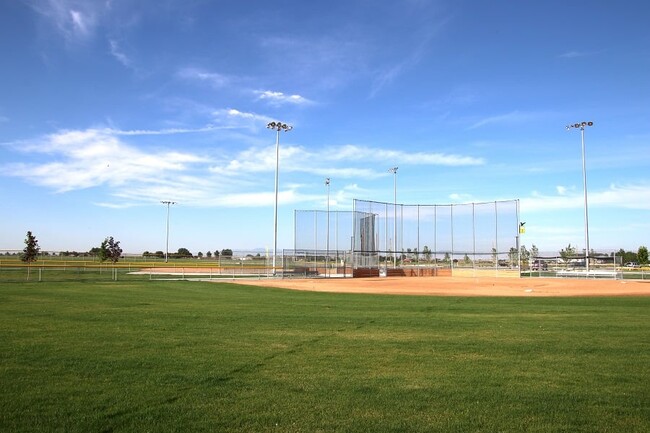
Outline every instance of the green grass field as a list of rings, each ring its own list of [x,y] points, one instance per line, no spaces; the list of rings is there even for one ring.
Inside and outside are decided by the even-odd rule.
[[[374,296],[299,292],[215,283],[147,280],[44,283],[0,283],[0,431],[7,432],[448,432],[650,432],[650,298],[469,298]]]

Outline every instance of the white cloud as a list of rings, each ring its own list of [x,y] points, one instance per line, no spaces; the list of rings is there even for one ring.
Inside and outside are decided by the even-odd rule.
[[[250,130],[255,131],[265,126],[274,119],[267,116],[251,112],[244,112],[231,108],[223,109],[216,110],[211,113],[215,123],[223,125],[224,127],[237,128],[246,128]]]
[[[146,151],[122,140],[121,136],[158,135],[163,132],[142,130],[127,131],[105,128],[101,129],[71,130],[60,131],[29,142],[9,144],[14,150],[31,155],[28,162],[0,164],[0,175],[22,178],[26,181],[62,193],[82,189],[103,187],[112,199],[99,199],[94,204],[98,206],[112,208],[124,208],[157,202],[162,199],[178,201],[188,206],[251,207],[267,206],[274,202],[274,193],[266,182],[261,183],[258,179],[246,179],[245,175],[250,172],[269,170],[274,167],[272,154],[257,160],[255,148],[244,151],[241,157],[252,159],[237,170],[236,159],[229,162],[233,168],[227,177],[212,174],[209,169],[210,160],[194,153],[164,150]],[[279,193],[279,202],[284,204],[315,200],[312,196],[299,194],[300,185],[284,185]],[[179,130],[165,130],[175,135]],[[32,162],[46,158],[45,162]]]
[[[644,210],[650,210],[650,185],[638,184],[640,185],[612,185],[608,188],[603,190],[596,190],[588,192],[588,204],[589,208],[596,207],[605,207]],[[556,210],[565,209],[580,208],[584,207],[584,194],[573,192],[565,189],[561,194],[558,189],[558,195],[552,196],[545,196],[534,193],[531,197],[521,199],[521,210],[527,212],[545,212]]]
[[[460,203],[469,203],[473,201],[474,199],[472,195],[468,194],[465,194],[453,193],[449,195],[449,199],[453,202]]]
[[[227,129],[229,127],[209,125],[201,128],[171,128],[156,130],[122,130],[109,128],[101,129],[100,131],[110,135],[133,136],[156,135],[171,135],[178,134],[199,133],[212,131],[222,129]]]
[[[423,152],[405,152],[386,149],[380,149],[351,145],[347,145],[332,149],[328,156],[333,160],[366,160],[379,161],[383,162],[388,161],[387,165],[394,164],[430,165],[453,166],[482,165],[486,162],[482,158],[478,158],[459,155]]]
[[[351,145],[326,147],[315,150],[309,150],[303,147],[289,144],[285,144],[280,147],[280,163],[284,172],[303,172],[317,175],[330,176],[341,178],[354,178],[373,179],[387,176],[388,160],[393,164],[462,166],[469,165],[480,165],[484,163],[482,159],[457,155],[450,155],[419,152],[411,153]],[[212,172],[233,175],[238,174],[268,172],[275,170],[276,158],[274,145],[262,147],[252,147],[241,151],[231,159],[211,168]],[[372,162],[376,168],[368,168],[368,162]]]
[[[264,124],[265,117],[259,114],[231,109],[219,110],[215,117],[227,125],[191,129],[123,130],[116,128],[91,128],[83,130],[62,130],[30,141],[9,143],[6,147],[30,156],[22,161],[0,164],[0,175],[22,178],[26,181],[61,193],[88,188],[103,188],[101,194],[107,194],[115,200],[96,198],[96,205],[107,207],[126,207],[169,199],[195,206],[264,206],[272,201],[268,179],[259,173],[273,173],[276,165],[274,139],[264,140],[268,144],[263,146],[256,144],[242,148],[235,147],[216,156],[205,157],[194,152],[180,152],[152,146],[150,139],[146,140],[149,150],[137,146],[138,137],[208,132],[219,129],[242,127],[233,125],[239,123],[245,126]],[[391,164],[476,164],[482,161],[462,156],[419,153],[413,154],[361,146],[334,146],[312,149],[292,144],[289,138],[280,148],[280,161],[282,174],[293,173],[300,183],[283,184],[280,193],[282,203],[317,202],[322,199],[322,194],[307,195],[300,192],[316,176],[340,179],[375,179],[388,176],[386,158],[390,158]],[[338,198],[341,202],[351,194],[350,190]]]
[[[130,182],[147,183],[161,183],[161,173],[183,171],[191,164],[203,161],[199,156],[186,153],[167,151],[149,153],[142,151],[123,142],[115,135],[106,130],[88,129],[89,130],[63,131],[43,137],[35,142],[24,144],[20,150],[34,154],[48,154],[56,156],[54,161],[42,163],[15,163],[0,167],[0,172],[6,175],[24,178],[30,182],[62,192],[108,184],[114,186],[124,185]]]
[[[69,11],[72,22],[74,32],[84,35],[88,35],[92,27],[92,18],[79,11],[75,10],[71,10]]]
[[[309,105],[313,103],[313,102],[306,98],[302,96],[296,94],[290,95],[286,95],[282,92],[266,91],[255,91],[254,93],[258,95],[258,99],[267,102],[272,105],[282,105],[286,104],[301,105]]]

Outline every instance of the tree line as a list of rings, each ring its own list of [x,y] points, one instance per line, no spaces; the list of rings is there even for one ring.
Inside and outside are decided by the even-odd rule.
[[[233,254],[233,250],[228,248],[220,250],[215,250],[214,252],[208,251],[204,254],[204,253],[200,251],[195,255],[190,252],[187,248],[182,247],[178,249],[176,253],[169,253],[169,258],[195,258],[193,257],[201,258],[205,257],[209,259],[214,257],[215,258],[223,257],[226,258],[232,258]],[[164,258],[166,254],[162,251],[152,252],[146,251],[141,255],[146,258]]]
[[[604,253],[598,253],[593,250],[589,251],[589,257],[593,258],[604,257],[615,257],[619,258],[621,264],[633,262],[643,265],[650,263],[648,249],[646,246],[640,246],[636,252],[631,251],[627,251],[621,248],[618,252],[608,254]],[[559,256],[564,262],[568,262],[572,259],[578,258],[584,256],[584,249],[580,254],[577,250],[577,248],[569,243],[568,246],[562,249],[558,252]],[[520,251],[520,257],[523,263],[540,256],[539,255],[539,249],[533,244],[530,250],[527,249],[525,245],[522,245]]]
[[[109,236],[102,241],[99,246],[91,248],[88,252],[66,251],[59,252],[59,256],[68,257],[95,257],[99,258],[101,262],[109,261],[116,264],[122,256],[123,251],[120,246],[120,242]],[[29,230],[24,241],[25,247],[20,255],[22,261],[28,263],[35,261],[39,255],[50,255],[46,252],[42,252],[35,235]],[[169,258],[191,258],[195,257],[202,258],[217,258],[221,257],[228,258],[232,258],[234,250],[227,248],[213,252],[209,251],[204,255],[201,251],[195,256],[186,248],[182,247],[175,253],[169,253]],[[166,254],[162,251],[157,251],[153,253],[146,251],[141,255],[146,258],[164,258]]]

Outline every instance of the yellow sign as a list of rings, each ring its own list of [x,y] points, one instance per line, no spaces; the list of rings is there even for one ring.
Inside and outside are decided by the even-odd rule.
[[[519,231],[520,234],[525,234],[526,231],[524,226],[520,226]]]

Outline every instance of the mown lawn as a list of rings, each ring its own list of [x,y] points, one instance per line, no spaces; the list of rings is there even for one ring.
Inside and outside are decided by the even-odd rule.
[[[226,284],[177,281],[104,281],[49,283],[0,283],[0,432],[59,432],[217,432],[650,432],[650,298],[466,298],[377,296],[296,292]]]

